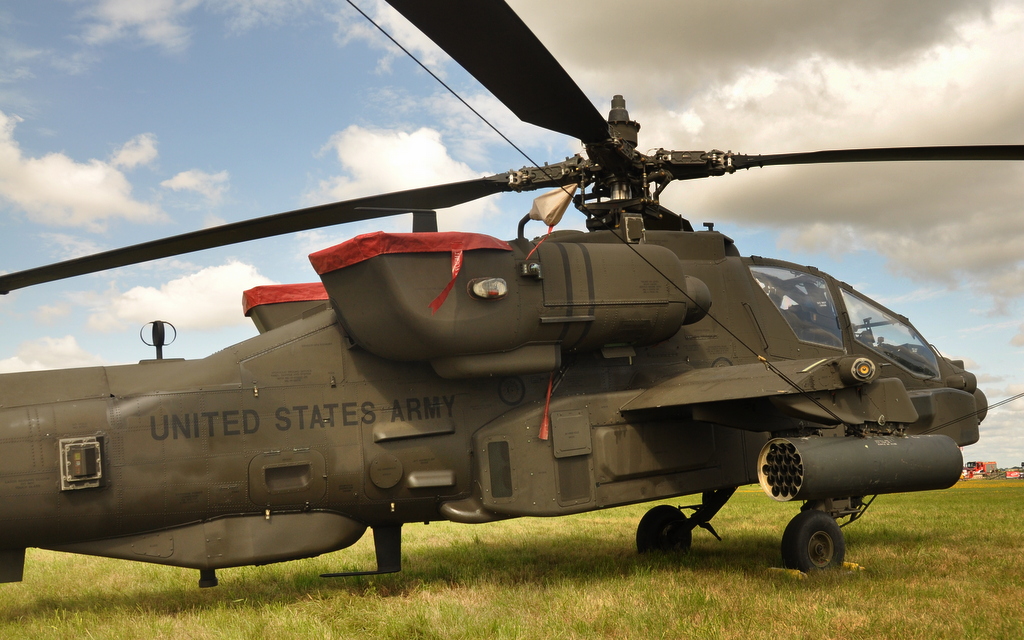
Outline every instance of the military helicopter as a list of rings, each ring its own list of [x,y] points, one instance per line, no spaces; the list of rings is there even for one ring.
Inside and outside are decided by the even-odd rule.
[[[2,292],[97,271],[302,230],[413,212],[413,233],[367,233],[309,256],[321,282],[257,287],[244,293],[243,306],[260,335],[200,360],[153,359],[130,365],[0,375],[0,518],[0,582],[22,580],[26,548],[33,547],[199,569],[201,588],[217,585],[216,569],[310,557],[349,547],[372,529],[377,569],[329,577],[400,571],[402,525],[440,520],[472,524],[525,516],[557,516],[688,495],[701,496],[691,512],[663,504],[650,509],[636,527],[637,551],[688,549],[697,527],[718,537],[711,521],[739,486],[757,483],[775,500],[804,502],[781,536],[784,565],[806,571],[840,566],[846,551],[838,521],[859,519],[875,494],[948,488],[958,480],[963,462],[959,447],[976,442],[989,403],[962,362],[944,358],[905,318],[818,269],[742,255],[731,239],[709,225],[701,231],[659,203],[668,184],[759,167],[838,162],[1024,160],[1022,145],[856,149],[765,155],[713,151],[637,150],[639,127],[618,95],[604,117],[503,0],[388,0],[523,120],[581,140],[586,152],[561,162],[476,179],[345,201],[243,221],[1,276]],[[437,230],[435,211],[500,192],[546,190],[512,240]],[[554,224],[570,203],[585,216],[587,231],[553,231],[536,240],[524,236],[528,219]],[[530,74],[508,73],[507,59],[516,59]]]

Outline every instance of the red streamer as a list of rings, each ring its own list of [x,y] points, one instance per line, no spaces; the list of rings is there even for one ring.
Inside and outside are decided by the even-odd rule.
[[[553,386],[554,372],[552,372],[549,379],[546,396],[544,411],[538,438],[545,441],[549,439],[550,415],[549,417],[550,403]]]
[[[432,311],[433,316],[443,304],[448,296],[454,285],[463,263],[463,247],[462,243],[452,243],[451,279],[447,285],[442,291],[429,305]]]
[[[526,257],[527,261],[539,247],[547,238],[551,234],[553,230],[553,226],[548,226],[548,234],[537,243],[531,250]]]

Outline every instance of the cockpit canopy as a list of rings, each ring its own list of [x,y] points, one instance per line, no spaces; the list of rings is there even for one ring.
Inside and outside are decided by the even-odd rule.
[[[937,359],[934,351],[913,328],[881,309],[871,302],[851,292],[840,289],[844,304],[850,317],[852,331],[855,339],[859,342],[913,373],[925,377],[939,377],[939,371]]]
[[[750,269],[754,278],[785,319],[799,340],[813,344],[839,349],[843,349],[843,331],[832,292],[825,278],[793,268],[777,266],[751,265]],[[865,298],[843,288],[837,288],[850,321],[852,336],[856,341],[917,376],[932,378],[940,376],[936,354],[915,329]]]
[[[835,305],[826,282],[823,278],[789,268],[754,265],[750,269],[755,279],[782,314],[798,338],[803,341],[828,347],[843,348],[843,340]]]

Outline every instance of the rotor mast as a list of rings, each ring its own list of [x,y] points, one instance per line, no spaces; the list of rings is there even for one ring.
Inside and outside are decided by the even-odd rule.
[[[620,140],[628,145],[629,150],[635,151],[638,140],[639,123],[630,120],[623,96],[617,94],[612,98],[610,111],[608,120],[609,124],[609,130],[613,138]],[[631,185],[628,176],[615,176],[609,182],[610,199],[615,200],[626,200],[632,197]]]

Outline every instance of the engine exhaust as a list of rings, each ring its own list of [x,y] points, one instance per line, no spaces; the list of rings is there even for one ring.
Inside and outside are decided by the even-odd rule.
[[[809,500],[943,489],[952,486],[960,478],[963,462],[962,454],[954,440],[944,435],[911,436],[775,438],[766,443],[758,457],[758,477],[762,489],[776,501]]]

